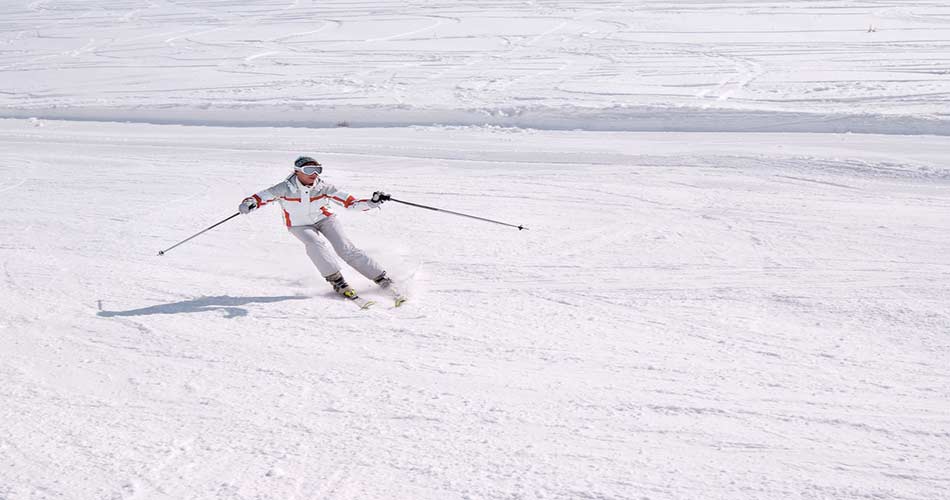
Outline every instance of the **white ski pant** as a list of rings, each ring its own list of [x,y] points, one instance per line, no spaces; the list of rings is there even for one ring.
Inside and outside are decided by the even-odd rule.
[[[289,231],[304,243],[308,255],[322,276],[326,277],[340,271],[340,267],[333,255],[335,251],[346,263],[371,280],[381,275],[384,271],[380,265],[362,250],[354,246],[342,231],[342,227],[335,215],[324,219],[312,225],[290,227]]]

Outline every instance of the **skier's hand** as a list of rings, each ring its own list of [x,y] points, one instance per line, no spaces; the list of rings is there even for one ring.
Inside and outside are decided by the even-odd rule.
[[[381,191],[377,191],[373,193],[371,200],[372,202],[377,204],[381,204],[385,201],[390,200],[390,195],[385,193]]]
[[[258,204],[254,198],[245,198],[239,206],[239,212],[242,214],[247,214],[254,210],[258,208]]]

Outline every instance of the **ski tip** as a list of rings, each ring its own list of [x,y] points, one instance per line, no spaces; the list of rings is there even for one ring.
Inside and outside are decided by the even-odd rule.
[[[160,250],[157,255],[159,256],[163,256],[164,255],[164,251]]]

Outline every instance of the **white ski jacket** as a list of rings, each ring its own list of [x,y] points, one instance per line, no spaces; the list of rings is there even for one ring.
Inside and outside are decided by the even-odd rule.
[[[368,199],[358,199],[346,192],[342,191],[318,178],[316,182],[310,187],[304,185],[297,179],[296,174],[292,174],[283,181],[251,196],[257,203],[259,208],[277,200],[283,210],[284,221],[287,227],[311,225],[334,215],[328,202],[332,201],[348,209],[360,208],[366,211],[380,206]]]

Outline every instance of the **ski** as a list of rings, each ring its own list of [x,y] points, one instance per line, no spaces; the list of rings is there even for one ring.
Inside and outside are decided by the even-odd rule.
[[[368,309],[375,304],[375,302],[358,296],[353,297],[348,297],[347,300],[352,302],[357,305],[361,309]]]
[[[374,301],[370,300],[360,297],[354,289],[349,288],[342,293],[343,298],[356,304],[361,309],[367,309],[376,303]]]
[[[408,297],[404,294],[397,288],[395,286],[391,286],[387,288],[391,295],[394,301],[394,307],[399,307],[407,301]]]
[[[394,301],[394,308],[399,307],[408,300],[408,296],[403,291],[401,286],[397,286],[393,280],[386,276],[385,272],[378,277],[374,279],[374,282],[382,288],[382,289],[390,294]]]

